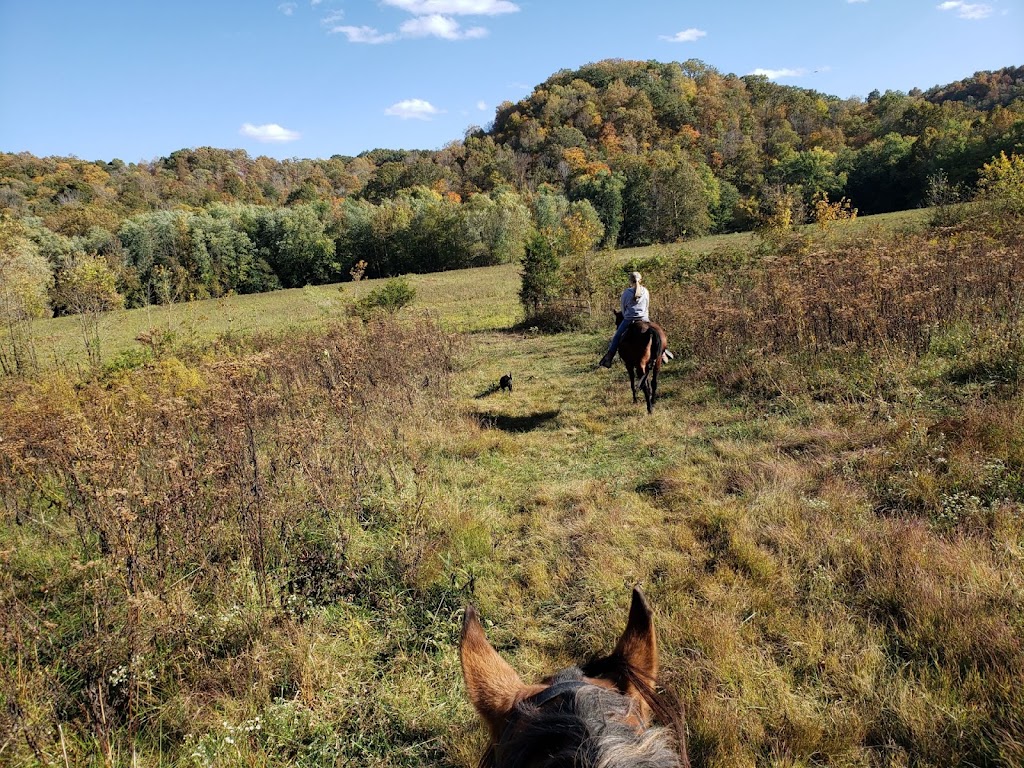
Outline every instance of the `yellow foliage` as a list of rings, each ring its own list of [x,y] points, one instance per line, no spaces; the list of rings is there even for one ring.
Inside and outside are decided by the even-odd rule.
[[[190,367],[176,357],[170,357],[158,361],[154,368],[161,391],[175,397],[185,398],[192,402],[198,402],[202,395],[207,390],[207,385],[198,369]]]
[[[852,207],[851,203],[845,196],[834,202],[829,201],[828,194],[823,192],[814,202],[814,221],[822,231],[827,231],[834,223],[855,220],[858,210]]]
[[[600,139],[601,147],[608,156],[614,156],[622,152],[622,144],[614,126],[612,123],[606,123],[602,128]]]
[[[562,155],[564,160],[568,165],[570,169],[573,173],[577,173],[583,170],[587,164],[587,160],[583,149],[578,147],[563,149]]]
[[[1000,155],[984,165],[981,172],[978,185],[983,199],[995,201],[1009,212],[1019,213],[1024,212],[1024,156],[1012,154],[1008,157],[1004,151]]]

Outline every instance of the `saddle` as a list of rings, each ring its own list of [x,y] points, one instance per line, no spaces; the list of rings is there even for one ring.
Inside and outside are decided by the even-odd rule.
[[[631,322],[630,327],[631,329],[639,331],[641,333],[646,333],[650,328],[650,322],[639,319],[636,319]]]

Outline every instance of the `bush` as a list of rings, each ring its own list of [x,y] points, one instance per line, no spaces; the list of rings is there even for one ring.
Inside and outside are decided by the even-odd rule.
[[[995,207],[1007,213],[1019,215],[1024,213],[1024,156],[1013,154],[1009,157],[1002,151],[999,156],[983,166],[978,185],[981,198],[990,202]]]
[[[416,292],[405,277],[396,277],[388,280],[380,287],[373,290],[366,296],[357,302],[355,309],[356,314],[365,319],[376,310],[383,310],[392,314],[412,303],[415,298]]]
[[[528,312],[519,327],[523,329],[529,329],[534,328],[545,333],[558,333],[570,331],[579,331],[587,325],[587,317],[582,306],[577,302],[570,300],[554,300],[544,305],[534,312]]]
[[[925,200],[926,205],[932,209],[929,218],[929,225],[937,228],[958,226],[964,223],[968,216],[968,210],[964,203],[964,192],[961,186],[950,182],[944,171],[939,171],[929,177]]]

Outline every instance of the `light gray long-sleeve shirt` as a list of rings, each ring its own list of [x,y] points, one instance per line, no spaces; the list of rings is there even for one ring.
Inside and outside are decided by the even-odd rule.
[[[649,292],[645,287],[641,286],[635,289],[631,286],[624,291],[621,297],[621,307],[624,320],[634,320],[639,319],[649,323],[649,305],[650,297]]]

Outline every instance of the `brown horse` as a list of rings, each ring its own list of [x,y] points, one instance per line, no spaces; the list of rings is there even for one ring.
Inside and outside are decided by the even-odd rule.
[[[639,589],[634,589],[627,625],[612,654],[581,666],[564,669],[534,685],[526,685],[488,642],[476,610],[468,605],[463,622],[460,655],[465,683],[470,700],[489,729],[490,743],[480,763],[482,768],[624,768],[629,765],[650,768],[689,768],[679,706],[655,691],[658,668],[658,654],[651,610]],[[652,715],[665,725],[650,725]]]
[[[648,412],[652,413],[657,391],[658,376],[663,360],[663,356],[667,349],[667,337],[663,329],[656,323],[637,320],[633,322],[623,335],[617,350],[629,373],[634,404],[637,400],[637,381],[639,377],[639,387],[644,394]],[[622,322],[623,316],[621,311],[614,311],[616,326]]]

